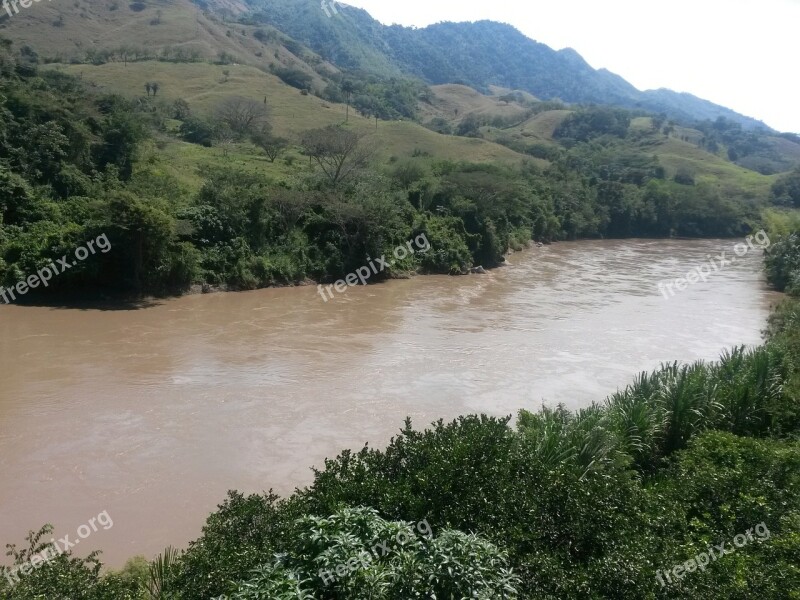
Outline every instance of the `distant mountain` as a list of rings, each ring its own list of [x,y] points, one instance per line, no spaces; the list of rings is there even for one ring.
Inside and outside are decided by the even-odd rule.
[[[768,128],[764,123],[694,96],[664,89],[641,92],[621,77],[605,69],[594,69],[573,49],[558,51],[528,38],[512,26],[490,21],[470,23],[441,23],[422,28],[383,25],[361,9],[337,3],[337,13],[329,17],[316,0],[246,0],[252,19],[272,25],[314,50],[327,60],[341,67],[383,74],[412,74],[431,84],[461,83],[486,92],[491,85],[527,91],[544,100],[557,98],[570,103],[596,103],[643,109],[686,121],[727,118],[749,129]]]
[[[329,0],[251,0],[149,0],[119,4],[78,0],[72,3],[42,3],[11,18],[0,9],[0,35],[13,40],[19,47],[30,46],[46,62],[101,62],[126,56],[133,61],[156,55],[167,60],[210,60],[248,64],[264,68],[290,68],[302,70],[322,90],[330,74],[342,69],[387,77],[414,76],[430,84],[463,84],[487,94],[492,87],[526,91],[542,100],[559,99],[568,103],[605,104],[660,113],[684,122],[724,117],[749,129],[770,129],[761,122],[699,98],[663,89],[642,92],[611,71],[591,67],[574,49],[556,50],[530,39],[510,25],[489,21],[470,23],[441,23],[420,29],[380,24],[364,10],[335,2]],[[312,60],[304,45],[320,56]],[[259,39],[249,35],[261,28]]]

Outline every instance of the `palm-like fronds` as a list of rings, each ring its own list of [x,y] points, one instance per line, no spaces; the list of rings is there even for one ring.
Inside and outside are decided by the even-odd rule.
[[[720,381],[720,400],[724,410],[719,426],[738,435],[749,435],[763,433],[771,428],[771,408],[782,399],[784,383],[788,376],[783,355],[774,349],[763,347],[750,351],[740,348],[724,353],[715,369],[716,378]]]
[[[654,398],[660,406],[664,420],[662,452],[665,456],[685,447],[690,439],[710,425],[709,415],[716,413],[719,409],[715,396],[714,382],[710,379],[707,367],[702,363],[679,366],[676,362],[663,369],[661,374],[662,384]]]
[[[618,441],[620,449],[632,457],[635,465],[641,469],[651,469],[653,459],[657,454],[664,427],[663,413],[660,406],[654,400],[660,384],[659,373],[641,373],[628,388],[611,396],[606,402],[610,426]]]
[[[519,428],[539,464],[551,469],[561,465],[569,465],[577,469],[581,478],[591,472],[616,459],[617,443],[607,424],[607,417],[602,407],[594,405],[575,414],[560,406],[555,409],[544,407],[538,415],[523,411],[520,416]]]
[[[171,597],[168,592],[168,587],[171,573],[177,563],[181,553],[176,549],[172,547],[167,547],[164,552],[157,557],[150,565],[149,572],[149,579],[147,583],[147,587],[151,600],[166,600]]]

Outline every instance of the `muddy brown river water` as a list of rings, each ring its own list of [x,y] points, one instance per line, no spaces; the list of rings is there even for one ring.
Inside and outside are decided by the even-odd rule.
[[[81,548],[104,550],[103,560],[116,567],[135,554],[153,555],[169,544],[180,546],[199,535],[204,520],[230,489],[286,493],[311,481],[310,467],[348,447],[385,444],[409,415],[417,426],[474,412],[505,415],[560,402],[574,409],[599,400],[663,361],[713,359],[728,346],[759,343],[770,308],[780,298],[764,285],[760,252],[752,251],[717,273],[666,300],[656,283],[680,277],[722,251],[733,257],[732,240],[674,241],[634,240],[563,243],[512,255],[505,268],[467,277],[429,276],[352,289],[325,304],[313,287],[182,297],[137,310],[100,310],[0,306],[0,543],[21,542],[28,530],[52,521],[60,534],[71,533],[104,510],[113,518],[113,527],[92,533]]]

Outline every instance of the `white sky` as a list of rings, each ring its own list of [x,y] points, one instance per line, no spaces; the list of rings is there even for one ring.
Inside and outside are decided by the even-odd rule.
[[[557,49],[573,47],[595,68],[604,67],[622,76],[639,89],[667,88],[688,92],[764,121],[775,129],[800,133],[800,74],[800,0],[548,0],[343,0],[347,4],[365,9],[382,23],[422,27],[441,21],[471,21],[487,19],[509,23],[533,39]]]

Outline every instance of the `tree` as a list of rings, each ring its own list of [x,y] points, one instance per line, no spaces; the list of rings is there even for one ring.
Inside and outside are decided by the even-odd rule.
[[[784,204],[790,204],[796,207],[800,207],[800,167],[791,173],[782,177],[773,185],[772,192],[773,199]]]
[[[184,121],[191,116],[191,110],[189,104],[183,99],[177,99],[173,104],[173,112],[174,118],[179,120]]]
[[[131,48],[127,46],[122,46],[117,50],[117,54],[123,61],[126,67],[129,59],[132,55],[135,55],[135,51]]]
[[[692,186],[695,185],[695,180],[694,176],[690,170],[684,167],[680,167],[677,171],[674,177],[674,181],[679,184]]]
[[[346,80],[342,82],[341,87],[342,91],[345,95],[346,101],[346,122],[350,121],[349,120],[349,108],[351,100],[352,95],[356,90],[355,85],[351,80]]]
[[[623,109],[607,107],[589,107],[571,114],[554,130],[554,137],[558,139],[565,139],[577,142],[586,142],[604,136],[611,136],[625,139],[631,122],[632,113]]]
[[[434,532],[427,519],[416,523],[384,520],[371,508],[343,508],[330,517],[305,516],[297,521],[297,532],[288,542],[284,556],[253,571],[231,596],[232,600],[249,600],[257,598],[314,598],[318,597],[377,598],[387,599],[415,597],[422,586],[415,582],[423,582],[429,598],[517,598],[519,577],[511,572],[507,553],[490,543],[487,538],[446,529]],[[378,558],[363,551],[376,540],[387,540],[383,547],[389,549]],[[340,563],[349,564],[347,571],[336,573]]]
[[[160,199],[142,198],[128,191],[113,192],[108,201],[107,208],[108,232],[114,242],[115,248],[118,243],[120,249],[114,255],[113,262],[120,280],[115,283],[131,287],[136,290],[151,289],[153,285],[158,285],[158,278],[164,273],[160,267],[165,263],[168,247],[174,236],[175,226],[174,219],[170,216],[168,204]]]
[[[251,132],[266,124],[269,109],[263,103],[239,96],[232,96],[222,101],[215,110],[215,116],[218,121],[226,126],[232,131],[240,135],[246,135]]]
[[[271,163],[274,163],[275,161],[286,148],[290,142],[285,138],[273,136],[269,128],[265,127],[259,131],[251,135],[251,141],[265,152]]]
[[[408,159],[397,164],[391,172],[392,177],[404,190],[408,190],[412,185],[426,176],[429,172],[423,166],[411,159]]]
[[[281,79],[286,84],[301,90],[305,90],[310,89],[313,82],[313,77],[307,73],[300,69],[291,67],[279,67],[271,69],[273,73]]]
[[[228,157],[230,149],[237,138],[237,134],[225,123],[219,123],[214,129],[213,139],[217,146],[222,148],[224,157]]]
[[[500,96],[499,100],[507,105],[518,100],[518,96],[514,93],[511,93]]]
[[[481,119],[475,115],[469,115],[463,119],[456,129],[456,135],[467,137],[478,137],[480,128],[482,125]]]
[[[102,137],[102,143],[95,146],[94,151],[96,163],[101,169],[105,169],[108,165],[115,165],[119,170],[120,179],[127,180],[132,175],[137,143],[146,137],[146,133],[141,123],[132,113],[121,108],[117,108],[106,120]]]
[[[184,121],[179,128],[179,132],[181,136],[185,141],[207,147],[211,147],[214,139],[215,133],[213,125],[202,119],[194,116],[189,116]]]
[[[363,136],[339,126],[332,126],[310,130],[303,134],[301,144],[306,154],[316,161],[330,181],[334,187],[350,176],[357,170],[366,166],[369,159],[369,151],[360,144]]]

